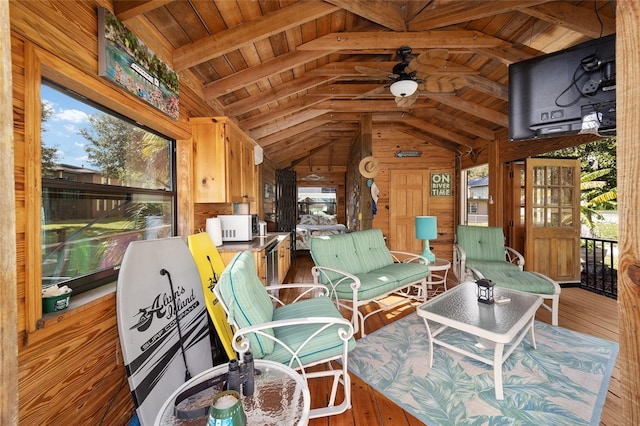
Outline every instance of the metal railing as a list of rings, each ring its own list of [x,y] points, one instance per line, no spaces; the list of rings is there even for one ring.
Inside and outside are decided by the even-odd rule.
[[[617,299],[617,276],[618,254],[618,242],[613,240],[585,237],[581,237],[581,288],[601,294],[612,298]]]

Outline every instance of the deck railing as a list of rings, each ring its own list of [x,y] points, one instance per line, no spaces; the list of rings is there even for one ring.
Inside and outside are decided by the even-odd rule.
[[[613,240],[585,237],[581,237],[581,280],[580,287],[616,299],[617,299],[617,277],[618,255],[618,242]]]

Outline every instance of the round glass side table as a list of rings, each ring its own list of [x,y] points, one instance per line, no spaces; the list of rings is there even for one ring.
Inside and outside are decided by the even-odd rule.
[[[431,272],[427,279],[427,298],[435,296],[446,291],[447,289],[447,277],[451,264],[447,259],[436,258],[435,261],[429,263],[428,266]]]
[[[276,362],[264,360],[254,360],[254,367],[261,372],[255,376],[255,390],[252,396],[241,396],[242,405],[247,417],[247,425],[307,425],[310,408],[310,393],[306,382],[302,376],[291,368]],[[180,425],[207,425],[207,416],[191,419],[178,419],[174,414],[175,401],[177,396],[184,391],[200,383],[227,373],[228,369],[228,364],[222,364],[203,372],[186,382],[181,386],[165,401],[158,414],[155,421],[155,426]],[[214,395],[223,390],[222,383],[205,389],[181,401],[177,407],[180,410],[191,410],[210,406]]]

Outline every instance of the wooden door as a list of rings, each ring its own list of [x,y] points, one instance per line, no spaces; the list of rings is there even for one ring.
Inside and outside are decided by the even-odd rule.
[[[539,159],[528,159],[526,163],[525,254],[525,269],[542,273],[559,282],[576,282],[580,280],[580,258],[579,254],[580,238],[580,167],[579,160],[565,160],[541,158]]]
[[[505,227],[506,245],[524,254],[525,248],[525,163],[519,161],[509,163],[505,165],[504,170],[505,197],[504,201],[505,211]]]
[[[427,199],[425,192],[428,185],[425,174],[422,170],[410,170],[406,171],[390,171],[390,225],[388,239],[389,249],[419,253],[423,251],[423,241],[415,238],[415,217],[424,214],[427,210],[424,204]]]

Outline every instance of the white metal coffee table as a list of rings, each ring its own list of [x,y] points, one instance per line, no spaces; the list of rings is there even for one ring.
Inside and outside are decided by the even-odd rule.
[[[535,313],[542,302],[542,298],[536,295],[497,287],[494,288],[495,296],[510,298],[511,302],[504,304],[485,304],[477,301],[475,282],[464,282],[417,307],[417,314],[424,319],[429,338],[429,363],[433,366],[433,348],[434,343],[493,366],[494,372],[495,396],[497,400],[503,400],[502,364],[520,343],[529,330],[532,345],[535,349],[534,323]],[[448,327],[460,330],[495,344],[493,359],[486,358],[477,353],[456,347],[436,337]],[[437,323],[437,327],[432,330],[429,322]]]

